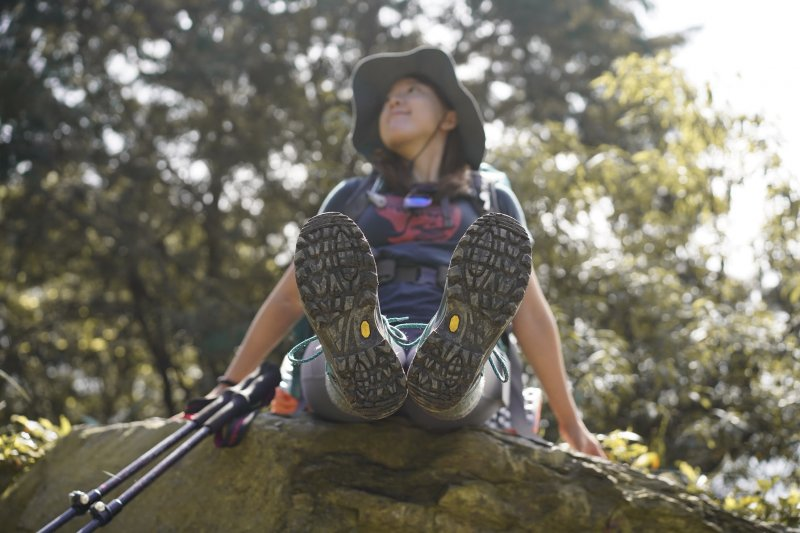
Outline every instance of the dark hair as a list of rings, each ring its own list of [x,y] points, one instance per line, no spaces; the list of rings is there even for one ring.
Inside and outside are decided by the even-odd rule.
[[[471,178],[461,139],[457,127],[448,133],[446,140],[439,171],[439,179],[437,197],[451,197],[461,195],[469,195],[472,190]],[[377,148],[373,154],[372,162],[377,171],[381,174],[389,191],[401,194],[407,193],[413,185],[412,162],[385,148]],[[414,75],[410,77],[430,87],[449,111],[453,109],[449,102],[442,94],[437,86],[426,77]]]

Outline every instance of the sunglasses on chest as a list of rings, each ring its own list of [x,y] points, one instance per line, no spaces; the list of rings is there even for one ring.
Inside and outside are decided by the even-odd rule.
[[[434,202],[434,197],[438,189],[436,185],[425,184],[414,186],[406,195],[403,199],[403,208],[410,211],[430,207]],[[368,200],[377,208],[384,208],[387,204],[386,197],[382,194],[378,192],[382,184],[382,180],[378,179],[372,187],[367,192]],[[454,223],[450,211],[450,202],[448,196],[442,197],[442,213],[444,217],[444,228],[452,228]]]
[[[409,210],[421,209],[429,207],[433,204],[437,189],[437,185],[416,185],[404,196],[402,205],[404,209]],[[386,197],[382,194],[378,192],[382,184],[382,180],[379,179],[367,192],[367,196],[370,202],[377,208],[382,208],[386,206]],[[447,202],[446,197],[443,201]]]
[[[428,207],[432,205],[434,201],[434,197],[437,191],[437,186],[426,185],[424,186],[414,186],[403,199],[403,209],[419,209]]]

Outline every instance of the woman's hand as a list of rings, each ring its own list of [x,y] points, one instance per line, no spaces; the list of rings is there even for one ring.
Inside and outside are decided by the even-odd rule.
[[[588,430],[580,419],[578,419],[569,424],[559,424],[559,432],[562,439],[566,442],[574,449],[585,454],[606,458],[606,455],[595,436]]]
[[[179,420],[186,419],[191,420],[193,415],[199,412],[212,402],[216,398],[222,394],[229,387],[223,384],[219,384],[202,398],[198,397],[189,400],[183,411],[176,414],[169,418],[171,420]]]

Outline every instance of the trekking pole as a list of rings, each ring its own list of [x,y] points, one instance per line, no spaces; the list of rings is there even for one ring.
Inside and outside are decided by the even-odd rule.
[[[107,481],[87,493],[78,490],[69,492],[70,508],[39,530],[39,533],[49,533],[55,531],[75,517],[86,513],[92,505],[132,475],[136,473],[171,446],[182,439],[189,433],[197,428],[197,424],[190,422],[145,453],[132,463],[115,474]]]
[[[97,501],[147,465],[176,443],[182,440],[185,436],[203,426],[214,414],[218,412],[236,396],[238,389],[243,389],[250,386],[258,374],[254,373],[243,380],[241,384],[226,390],[193,416],[191,420],[177,431],[157,444],[134,461],[114,475],[107,481],[87,493],[77,490],[69,493],[70,508],[43,527],[38,533],[52,533],[75,517],[87,513]],[[266,363],[264,372],[268,371]],[[223,421],[219,426],[225,425]]]
[[[279,367],[266,362],[260,370],[252,374],[239,385],[231,388],[229,400],[208,417],[197,432],[180,445],[118,497],[107,505],[100,501],[95,502],[89,509],[94,519],[78,531],[81,533],[88,533],[109,523],[121,510],[128,503],[206,437],[217,432],[227,423],[234,419],[257,409],[269,403],[274,396],[275,388],[279,385],[281,378]]]
[[[63,513],[39,530],[39,533],[51,533],[65,524],[75,517],[86,513],[94,503],[98,501],[106,494],[118,486],[153,460],[197,428],[224,404],[226,396],[221,395],[209,404],[190,421],[174,433],[157,444],[134,461],[111,477],[105,482],[87,493],[78,490],[70,492],[69,497],[71,507]]]

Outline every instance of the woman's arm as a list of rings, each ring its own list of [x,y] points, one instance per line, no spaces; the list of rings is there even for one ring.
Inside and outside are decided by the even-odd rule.
[[[296,282],[294,264],[292,263],[267,297],[251,323],[243,340],[225,373],[225,377],[237,383],[252,372],[286,335],[297,321],[303,316],[302,304]],[[353,191],[358,189],[366,178],[350,178],[341,182],[329,192],[318,213],[346,210],[349,201],[353,195]],[[227,386],[219,385],[206,396],[213,397],[222,392]]]
[[[536,373],[547,396],[551,407],[558,422],[561,437],[576,450],[592,455],[606,457],[596,438],[588,430],[581,419],[569,388],[556,321],[535,276],[532,272],[525,295],[513,323],[513,330],[523,352]]]
[[[250,325],[246,334],[234,357],[225,372],[225,377],[235,382],[239,382],[257,367],[271,350],[277,345],[303,315],[303,309],[295,277],[294,265],[291,265],[286,271],[261,306]],[[226,386],[220,385],[209,393],[209,397],[218,395]]]

